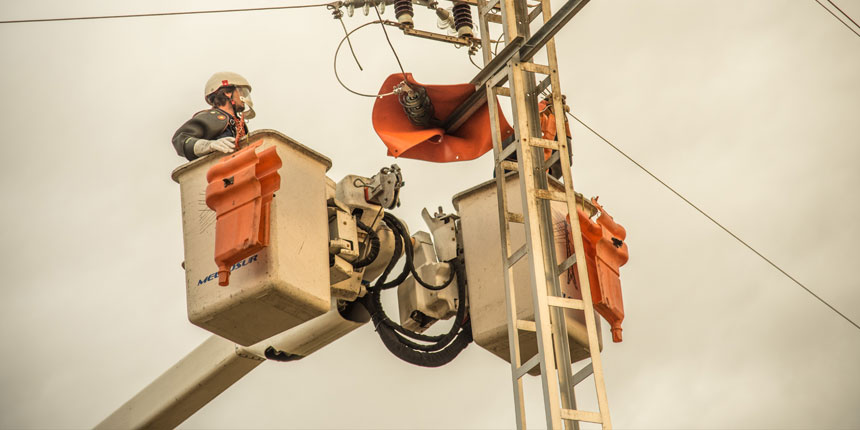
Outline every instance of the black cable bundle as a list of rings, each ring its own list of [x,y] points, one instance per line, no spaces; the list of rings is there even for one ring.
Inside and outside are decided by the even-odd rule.
[[[451,275],[446,283],[441,286],[430,285],[421,280],[415,272],[412,259],[413,255],[410,237],[400,220],[387,212],[382,219],[395,232],[395,253],[385,270],[373,286],[367,286],[368,294],[363,298],[363,303],[370,313],[378,334],[386,347],[396,356],[412,364],[427,367],[437,367],[446,364],[452,360],[472,341],[471,324],[468,318],[466,307],[466,290],[464,266],[461,257],[449,262],[452,266]],[[389,319],[385,313],[381,301],[381,291],[401,284],[411,272],[422,286],[436,290],[444,288],[456,277],[458,290],[458,303],[457,314],[450,330],[446,334],[432,336],[414,332],[405,328]],[[404,244],[406,257],[403,270],[392,282],[385,281],[393,268]],[[427,344],[417,343],[413,340],[428,342]]]
[[[367,238],[370,242],[370,247],[365,257],[357,261],[352,264],[354,269],[362,268],[372,263],[377,257],[380,250],[380,241],[375,231],[374,231],[359,220],[356,220],[356,225],[367,234]]]

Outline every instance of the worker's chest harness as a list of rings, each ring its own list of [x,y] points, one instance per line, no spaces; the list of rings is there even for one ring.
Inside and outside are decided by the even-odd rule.
[[[247,126],[243,120],[239,120],[235,117],[224,111],[216,108],[216,109],[224,114],[227,118],[227,123],[226,127],[222,130],[220,134],[216,136],[214,140],[216,140],[225,137],[236,137],[236,142],[247,134]],[[237,122],[241,121],[241,125],[237,127]]]

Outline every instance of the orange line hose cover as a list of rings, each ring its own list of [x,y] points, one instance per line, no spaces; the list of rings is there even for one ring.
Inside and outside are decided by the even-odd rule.
[[[614,220],[598,202],[597,198],[593,198],[592,203],[600,211],[600,215],[595,222],[589,219],[588,215],[581,210],[577,210],[585,251],[586,264],[594,308],[601,315],[609,322],[614,342],[622,342],[622,331],[621,324],[624,318],[624,312],[619,269],[628,261],[629,257],[627,243],[623,241],[626,237],[626,230]],[[569,256],[573,254],[572,243],[572,231],[568,229]],[[578,277],[578,272],[574,269],[574,277],[577,288],[581,288]],[[570,222],[569,215],[566,221]]]
[[[270,147],[257,153],[256,149],[263,143],[259,141],[224,157],[207,171],[206,205],[216,212],[215,249],[215,262],[218,267],[219,286],[229,285],[230,268],[236,263],[269,245],[270,215],[271,202],[275,192],[280,188],[280,175],[276,172],[283,164],[274,147]]]

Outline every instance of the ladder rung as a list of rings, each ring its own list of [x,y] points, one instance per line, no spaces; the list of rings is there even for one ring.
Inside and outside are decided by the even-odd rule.
[[[521,366],[516,369],[515,375],[516,379],[520,379],[533,368],[538,365],[540,361],[541,355],[542,354],[538,353]]]
[[[485,15],[485,17],[488,22],[499,24],[501,24],[502,20],[501,15],[500,15],[496,13],[489,13]]]
[[[510,157],[511,154],[515,153],[516,149],[517,146],[515,142],[511,142],[507,147],[503,148],[499,156],[499,159],[504,160]]]
[[[540,73],[545,75],[549,75],[552,70],[549,66],[538,64],[530,62],[523,62],[519,63],[523,70],[536,73]]]
[[[526,246],[525,244],[522,246],[509,257],[506,268],[510,268],[515,264],[527,253]]]
[[[566,194],[562,192],[545,190],[539,189],[535,189],[535,196],[542,199],[559,201],[563,202],[567,202]]]
[[[510,97],[510,89],[507,87],[496,87],[495,91],[497,95],[506,96],[506,97]]]
[[[582,310],[584,309],[584,305],[582,300],[570,298],[565,298],[554,296],[547,296],[547,302],[549,306],[568,308],[569,309]]]
[[[602,423],[601,417],[599,413],[595,412],[567,409],[561,409],[560,412],[561,418],[566,420],[583,421],[595,423]]]
[[[576,262],[575,254],[570,256],[563,262],[558,266],[558,273],[561,274],[563,273],[572,267]]]
[[[524,320],[517,320],[516,323],[517,329],[525,331],[536,332],[536,323],[532,321]]]
[[[532,137],[525,140],[528,145],[535,146],[547,149],[558,150],[558,142],[554,140],[543,139],[543,138]]]
[[[577,373],[573,375],[571,384],[574,386],[578,384],[584,380],[589,376],[593,374],[593,370],[592,363],[588,364],[577,372]]]
[[[514,171],[518,170],[518,163],[513,161],[506,160],[502,160],[500,164],[501,164],[503,169],[510,171]]]
[[[509,222],[521,223],[520,224],[524,223],[524,219],[522,214],[515,213],[511,212],[507,212],[506,215],[506,220]]]

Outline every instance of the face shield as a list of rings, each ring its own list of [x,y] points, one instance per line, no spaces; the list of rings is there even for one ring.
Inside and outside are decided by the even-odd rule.
[[[255,117],[255,112],[253,108],[253,102],[250,93],[251,92],[250,88],[242,86],[236,89],[239,93],[239,97],[245,105],[245,109],[242,113],[244,119],[246,120],[251,119]]]

